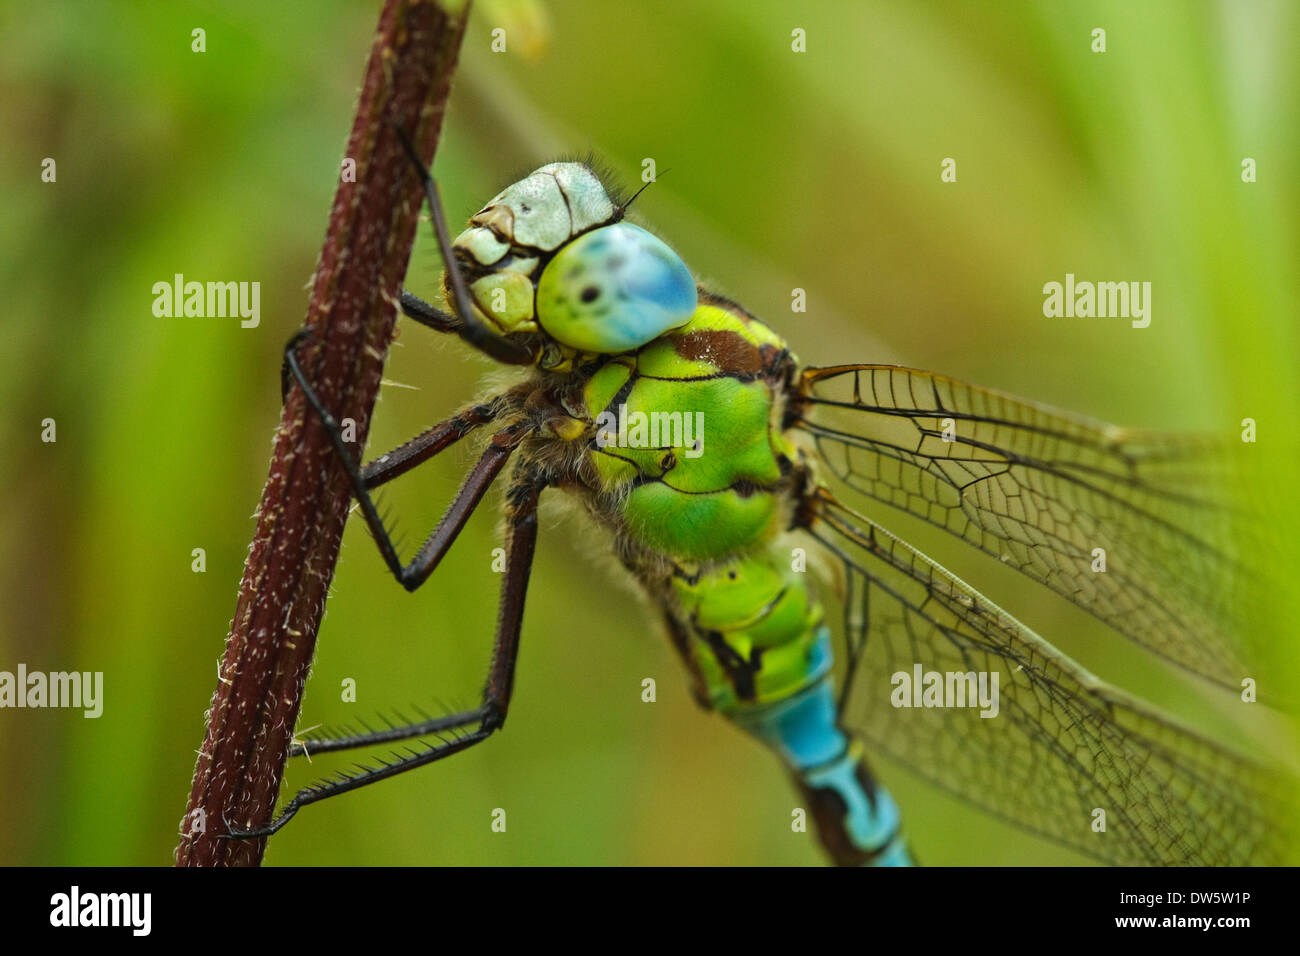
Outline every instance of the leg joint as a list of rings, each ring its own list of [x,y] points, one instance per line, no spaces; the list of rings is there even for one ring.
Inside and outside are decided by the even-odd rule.
[[[496,700],[487,700],[483,707],[483,716],[479,727],[489,734],[503,727],[506,715],[505,709]]]

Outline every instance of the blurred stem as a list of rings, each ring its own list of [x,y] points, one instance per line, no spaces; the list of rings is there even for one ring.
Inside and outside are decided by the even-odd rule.
[[[258,866],[266,839],[222,840],[227,825],[244,828],[268,823],[275,805],[350,501],[347,481],[324,431],[307,410],[300,388],[292,388],[285,404],[226,648],[175,856],[179,866]],[[339,420],[354,419],[358,449],[364,448],[371,416],[421,206],[421,185],[391,126],[408,130],[425,160],[432,163],[470,3],[385,0],[345,157],[355,161],[355,181],[343,170],[315,274],[306,321],[315,338],[301,345],[298,355],[320,398]]]

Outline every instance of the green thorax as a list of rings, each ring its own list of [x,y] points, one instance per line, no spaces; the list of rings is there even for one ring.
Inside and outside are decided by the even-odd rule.
[[[612,358],[592,376],[583,391],[588,413],[603,433],[603,446],[591,450],[599,487],[593,490],[621,517],[625,533],[643,549],[678,563],[721,559],[759,547],[781,529],[784,500],[796,452],[780,428],[785,384],[794,360],[782,338],[726,300],[704,296],[690,321],[638,350]]]

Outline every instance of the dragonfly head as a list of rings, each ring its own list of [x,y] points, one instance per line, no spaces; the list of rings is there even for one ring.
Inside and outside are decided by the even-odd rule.
[[[504,336],[533,335],[555,344],[569,359],[577,352],[612,354],[633,350],[691,319],[697,305],[696,283],[684,263],[666,243],[640,227],[622,220],[627,203],[617,204],[594,171],[582,162],[550,163],[503,190],[470,219],[469,226],[452,244],[468,285],[478,315]]]

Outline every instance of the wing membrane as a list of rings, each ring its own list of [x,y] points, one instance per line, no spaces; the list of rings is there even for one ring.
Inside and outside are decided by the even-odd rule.
[[[843,561],[846,573],[845,630],[849,653],[840,707],[844,725],[933,783],[1014,824],[1072,846],[1089,855],[1115,864],[1275,864],[1286,850],[1291,816],[1286,807],[1296,782],[1220,746],[1090,674],[968,586],[879,526],[819,492],[812,501],[811,533]],[[917,663],[926,671],[999,674],[997,715],[983,718],[975,707],[892,707],[892,674],[912,674]],[[1097,809],[1105,811],[1106,832],[1093,832]]]
[[[799,427],[813,438],[820,460],[847,488],[916,515],[996,557],[1084,608],[1125,636],[1181,666],[1221,684],[1237,687],[1246,670],[1241,647],[1246,630],[1246,573],[1234,553],[1240,548],[1233,509],[1221,497],[1213,467],[1217,447],[1205,441],[1124,430],[912,368],[863,365],[805,370],[794,407]]]

